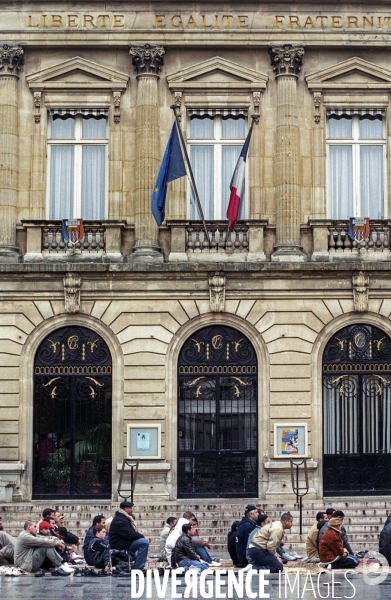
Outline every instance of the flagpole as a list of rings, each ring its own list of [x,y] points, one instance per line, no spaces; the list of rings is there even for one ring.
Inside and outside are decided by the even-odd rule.
[[[258,124],[259,122],[260,115],[258,114],[255,114],[251,115],[252,122],[250,128],[250,133],[249,131],[250,136],[249,141],[251,140],[252,131],[253,129],[254,123]],[[226,233],[226,247],[227,245],[228,240],[228,236],[230,229],[229,225],[230,223],[229,219],[228,222]]]
[[[183,153],[188,167],[191,183],[196,200],[198,209],[203,223],[205,238],[207,242],[210,248],[210,241],[203,212],[198,193],[193,172],[192,169],[187,151],[185,142],[182,131],[180,125],[178,116],[176,110],[178,107],[175,103],[169,107],[173,110],[176,122],[178,132],[180,137],[182,148]]]

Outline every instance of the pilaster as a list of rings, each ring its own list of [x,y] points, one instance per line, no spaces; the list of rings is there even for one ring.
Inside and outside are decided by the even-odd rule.
[[[133,251],[133,258],[144,260],[163,260],[158,241],[158,227],[151,212],[150,204],[152,192],[160,162],[159,141],[158,106],[158,87],[159,73],[163,64],[163,59],[165,51],[163,45],[138,44],[131,46],[130,52],[137,75],[138,82],[136,116],[136,147],[134,199],[135,209],[135,245]]]
[[[19,129],[18,124],[18,89],[17,85],[20,71],[24,63],[24,50],[19,46],[10,47],[6,44],[0,49],[0,162],[1,166],[0,173],[0,262],[18,262],[20,258],[16,244],[16,231],[18,196],[18,171],[19,167],[18,146]]]
[[[305,261],[305,256],[302,250],[300,239],[300,197],[299,174],[299,133],[298,112],[297,81],[304,53],[304,48],[286,44],[282,46],[271,47],[269,51],[277,82],[277,109],[275,175],[276,209],[276,240],[275,251],[272,256],[272,261]]]

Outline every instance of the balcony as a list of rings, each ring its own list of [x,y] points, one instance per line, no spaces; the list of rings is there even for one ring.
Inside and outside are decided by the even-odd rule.
[[[390,234],[391,221],[379,220],[370,221],[370,234],[368,239],[364,241],[358,242],[351,239],[348,234],[349,226],[349,221],[314,220],[310,220],[309,224],[313,232],[313,251],[311,260],[316,262],[331,261],[359,260],[376,261],[388,261],[391,259],[390,250],[391,232]]]
[[[276,242],[276,225],[269,225],[267,220],[248,220],[238,222],[232,230],[227,231],[227,221],[206,221],[207,236],[201,221],[168,220],[159,233],[159,243],[166,262],[220,262],[254,263],[269,262],[274,251]],[[73,262],[122,263],[130,262],[135,241],[134,225],[124,220],[84,221],[85,234],[82,241],[74,245],[65,242],[62,233],[62,225],[61,221],[25,220],[18,228],[18,243],[24,262]],[[323,219],[310,219],[308,223],[301,226],[301,245],[308,262],[328,262],[364,260],[371,261],[391,261],[391,221],[370,221],[370,239],[360,242],[352,241],[348,234],[349,222]]]
[[[206,221],[206,227],[208,235],[206,235],[202,221],[178,221],[168,220],[167,225],[171,231],[171,245],[169,257],[169,262],[182,261],[251,262],[266,261],[266,255],[264,249],[264,231],[267,225],[267,220],[250,220],[237,223],[232,230],[227,230],[227,221]]]
[[[26,251],[23,258],[23,262],[61,261],[90,262],[124,262],[124,244],[126,244],[124,229],[132,229],[126,225],[126,221],[84,221],[84,238],[75,244],[68,243],[64,240],[61,221],[44,221],[32,220],[22,222],[23,229],[27,231],[26,246]]]

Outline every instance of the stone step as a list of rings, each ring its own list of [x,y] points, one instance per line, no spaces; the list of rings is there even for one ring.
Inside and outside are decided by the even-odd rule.
[[[299,512],[298,505],[293,503],[283,504],[269,504],[255,503],[261,508],[274,520],[278,519],[282,512],[290,511],[294,517],[294,525],[290,533],[286,535],[286,548],[305,555],[305,538],[308,530],[314,522],[315,513],[331,505],[346,512],[345,523],[352,546],[356,550],[377,549],[379,534],[387,517],[387,503],[385,499],[376,499],[372,502],[364,502],[340,500],[333,501],[307,503],[303,509],[302,536],[299,535]],[[192,510],[198,517],[200,534],[211,541],[213,554],[222,558],[227,556],[226,537],[233,521],[241,519],[244,507],[248,502],[240,500],[240,502],[224,503],[189,503],[144,504],[139,508],[135,505],[135,516],[138,527],[150,541],[150,555],[159,555],[159,535],[168,515],[180,516],[186,510]],[[101,501],[93,504],[65,502],[51,505],[65,515],[65,526],[82,539],[96,514],[103,514],[107,517],[114,514],[119,505]],[[16,504],[0,505],[0,512],[2,516],[5,530],[12,535],[18,536],[26,519],[37,520],[41,517],[42,510],[49,504],[40,502],[32,504]]]

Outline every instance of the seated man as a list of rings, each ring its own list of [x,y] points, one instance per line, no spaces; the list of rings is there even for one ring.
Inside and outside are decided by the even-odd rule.
[[[227,536],[227,547],[229,554],[234,566],[236,567],[240,565],[236,550],[236,534],[240,521],[237,520],[232,523],[230,531]]]
[[[344,548],[344,544],[341,533],[342,520],[338,517],[332,517],[328,523],[328,527],[321,538],[319,546],[319,555],[322,563],[327,564],[332,569],[352,569],[357,567],[359,563],[359,559],[349,554],[348,550]]]
[[[101,525],[105,528],[105,520],[106,522],[104,515],[100,514],[102,515],[96,515],[93,519],[92,526],[90,526],[86,533],[83,544],[83,554],[85,559],[92,539],[94,536],[93,530],[96,524],[97,525]]]
[[[328,519],[327,514],[323,511],[319,511],[316,515],[316,521],[310,529],[307,535],[306,544],[307,557],[308,561],[314,562],[319,560],[318,551],[317,540],[319,529],[318,525],[321,523],[323,527],[323,525]]]
[[[168,536],[177,523],[177,518],[175,517],[168,517],[165,524],[163,529],[160,534],[159,542],[160,554],[163,559],[166,560],[165,544]]]
[[[0,566],[7,566],[14,563],[14,552],[15,542],[16,542],[15,538],[3,531],[3,527],[2,522],[0,516]]]
[[[168,564],[171,565],[171,555],[176,542],[182,533],[182,526],[189,523],[194,527],[196,526],[197,520],[193,512],[186,511],[169,534],[166,541],[165,550]],[[191,543],[203,562],[214,565],[220,563],[215,563],[210,555],[209,556],[208,550],[211,546],[208,540],[195,534],[195,535],[191,537]]]
[[[109,534],[109,541],[111,549],[122,550],[126,550],[131,553],[136,554],[136,558],[134,568],[143,570],[146,562],[149,547],[149,543],[142,534],[138,532],[135,524],[135,520],[132,514],[134,504],[127,501],[122,501],[119,509],[116,513],[111,523]]]
[[[245,509],[244,517],[239,524],[236,535],[236,550],[238,559],[240,564],[238,566],[243,567],[247,566],[246,551],[249,536],[256,526],[257,519],[259,514],[259,512],[255,505],[248,505]]]
[[[255,570],[259,567],[269,569],[271,573],[277,573],[283,570],[283,562],[281,558],[277,558],[277,550],[280,546],[284,536],[284,530],[291,528],[293,520],[291,513],[284,513],[281,517],[280,521],[271,523],[260,528],[254,536],[251,541],[248,548],[248,553],[253,563]]]
[[[86,560],[88,565],[93,566],[104,571],[100,574],[108,573],[110,570],[110,549],[106,534],[105,526],[98,524],[93,527],[93,536],[90,542],[88,550],[86,554]]]
[[[15,549],[15,565],[24,571],[36,573],[37,576],[44,575],[44,571],[41,567],[47,557],[51,565],[55,570],[51,574],[67,576],[74,571],[67,565],[62,563],[63,560],[60,555],[56,550],[57,547],[61,553],[65,548],[64,544],[56,537],[48,536],[37,536],[37,526],[35,522],[31,521],[27,521],[24,525],[24,530],[21,532],[16,540]]]
[[[200,561],[200,556],[195,552],[191,543],[191,539],[194,534],[193,526],[189,523],[182,525],[182,535],[177,540],[171,554],[171,566],[174,570],[178,567],[183,567],[185,571],[188,571],[190,567],[194,567],[201,572],[209,568],[208,564],[204,563]]]

